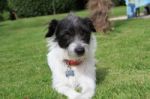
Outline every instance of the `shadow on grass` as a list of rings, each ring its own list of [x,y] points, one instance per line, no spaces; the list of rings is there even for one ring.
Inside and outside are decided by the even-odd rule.
[[[111,32],[112,34],[116,34],[115,35],[119,33],[119,34],[122,33],[122,29],[121,31],[120,27],[124,27],[128,22],[127,21],[129,20],[117,20],[119,21],[114,21],[112,22],[112,26],[113,30]]]
[[[96,73],[96,84],[100,84],[104,81],[106,76],[107,76],[108,72],[108,68],[97,68]]]
[[[117,28],[124,25],[126,22],[126,20],[117,20],[119,21],[114,21],[113,24],[114,27]]]

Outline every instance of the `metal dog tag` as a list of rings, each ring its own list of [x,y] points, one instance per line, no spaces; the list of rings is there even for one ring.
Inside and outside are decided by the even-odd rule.
[[[74,76],[74,71],[70,69],[66,71],[66,77]]]

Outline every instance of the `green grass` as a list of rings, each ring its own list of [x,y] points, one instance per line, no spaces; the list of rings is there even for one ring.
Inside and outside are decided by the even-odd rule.
[[[55,18],[59,19],[64,17],[66,14],[59,14],[61,15],[50,16],[46,16],[26,19],[22,19],[15,21],[6,21],[0,24],[0,99],[65,99],[67,98],[59,94],[51,88],[51,73],[48,67],[46,60],[46,56],[47,52],[46,43],[44,36],[47,30],[47,24],[51,19]],[[94,99],[150,99],[150,27],[150,19],[132,19],[134,20],[118,21],[114,22],[114,30],[106,35],[97,33],[97,44],[98,44],[96,53],[97,63],[97,82],[96,93]],[[86,16],[85,12],[83,11],[77,14],[81,16]]]
[[[126,14],[126,6],[118,6],[120,7],[116,7],[111,10],[110,16],[112,17],[125,16]]]

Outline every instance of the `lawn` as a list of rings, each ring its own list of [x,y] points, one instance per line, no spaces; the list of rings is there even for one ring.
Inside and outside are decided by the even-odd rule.
[[[95,97],[92,99],[150,99],[150,27],[150,19],[135,19],[131,20],[117,21],[113,22],[114,26],[114,30],[105,35],[98,33],[96,34],[97,38],[97,49],[96,53],[97,63],[97,84]],[[37,18],[20,19],[16,21],[7,21],[0,23],[0,99],[65,99],[67,98],[59,94],[51,88],[51,73],[48,67],[46,59],[47,50],[46,43],[44,36],[47,31],[47,25],[49,21],[54,18],[60,19],[67,15],[65,14],[61,14],[59,15],[51,16],[35,17]],[[82,11],[77,13],[79,15],[83,17],[87,15],[87,12]],[[118,13],[118,9],[113,13]],[[117,14],[118,16],[123,14]]]

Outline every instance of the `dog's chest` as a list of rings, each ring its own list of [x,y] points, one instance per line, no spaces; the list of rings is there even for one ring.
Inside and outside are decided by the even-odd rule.
[[[67,80],[69,85],[75,88],[76,86],[77,88],[80,84],[79,81],[79,74],[80,76],[79,72],[73,69],[70,69],[70,68],[66,70],[65,75],[65,76]]]

